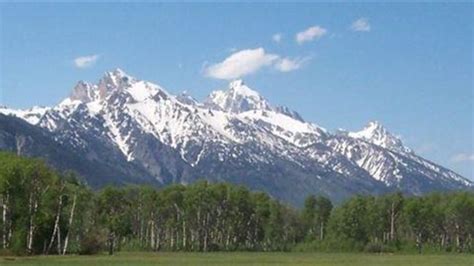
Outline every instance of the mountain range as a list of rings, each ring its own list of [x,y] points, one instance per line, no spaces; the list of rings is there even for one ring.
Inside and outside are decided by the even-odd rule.
[[[73,88],[69,97],[53,107],[35,107],[25,110],[18,110],[0,106],[0,149],[14,151],[23,155],[43,157],[57,168],[75,170],[93,187],[97,188],[109,184],[145,183],[160,186],[175,183],[187,184],[202,179],[214,182],[222,181],[245,185],[252,189],[264,191],[279,199],[294,205],[301,205],[305,197],[311,194],[325,195],[337,202],[355,194],[380,194],[398,190],[413,196],[433,191],[473,189],[474,183],[454,172],[423,158],[404,145],[400,139],[378,122],[371,122],[359,132],[338,131],[331,132],[316,124],[304,120],[301,115],[287,107],[273,105],[241,80],[233,80],[226,89],[212,92],[205,100],[200,102],[188,94],[172,95],[160,86],[131,76],[118,68],[107,73],[95,84],[81,81]]]

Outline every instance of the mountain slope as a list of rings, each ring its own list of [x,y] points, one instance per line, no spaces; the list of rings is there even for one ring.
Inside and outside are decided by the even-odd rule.
[[[382,193],[393,190],[399,190],[411,194],[421,194],[429,191],[472,188],[472,182],[452,172],[418,156],[379,123],[371,123],[360,132],[347,132],[331,133],[317,125],[307,122],[296,112],[286,107],[273,106],[262,96],[240,80],[231,82],[227,89],[212,92],[202,103],[185,94],[173,96],[158,85],[137,79],[119,69],[106,73],[96,85],[82,81],[77,84],[69,97],[53,108],[46,108],[42,114],[0,108],[0,112],[15,115],[50,132],[59,144],[69,146],[80,154],[95,160],[115,154],[105,162],[112,166],[115,160],[122,160],[124,170],[129,164],[143,173],[139,174],[130,172],[129,179],[136,180],[142,179],[160,184],[179,183],[185,184],[203,178],[214,181],[227,181],[246,185],[254,189],[267,191],[274,196],[295,204],[300,204],[308,194],[324,194],[335,200],[341,200],[355,193]],[[97,185],[106,184],[109,180],[104,180]],[[97,147],[103,148],[98,154]],[[33,120],[26,117],[38,117]]]
[[[54,134],[46,130],[36,126],[31,125],[21,119],[14,117],[0,114],[0,150],[4,150],[31,157],[40,157],[46,160],[47,162],[60,170],[72,170],[76,172],[81,176],[86,178],[87,183],[94,187],[97,187],[106,183],[116,184],[137,183],[153,183],[151,178],[145,170],[137,166],[126,161],[121,153],[115,152],[110,147],[106,147],[101,143],[94,143],[95,150],[93,154],[84,153],[67,144],[62,144],[57,141]]]

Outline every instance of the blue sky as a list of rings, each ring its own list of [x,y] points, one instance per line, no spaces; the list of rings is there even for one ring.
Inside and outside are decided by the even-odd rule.
[[[378,120],[393,132],[400,135],[406,144],[425,157],[452,169],[474,180],[473,89],[473,4],[220,4],[24,4],[0,3],[0,104],[22,109],[35,105],[54,105],[67,96],[78,80],[97,81],[105,71],[119,67],[135,77],[156,82],[174,94],[186,90],[198,99],[203,99],[210,91],[227,86],[227,79],[241,75],[249,86],[256,89],[272,103],[286,105],[300,112],[305,119],[332,130],[339,128],[358,130],[371,120]]]

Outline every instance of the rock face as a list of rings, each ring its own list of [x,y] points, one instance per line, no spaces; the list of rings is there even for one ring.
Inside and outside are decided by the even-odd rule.
[[[436,190],[473,189],[473,183],[453,172],[418,156],[378,122],[371,122],[362,131],[331,133],[319,126],[305,121],[298,113],[286,107],[273,106],[258,93],[239,80],[231,82],[227,89],[212,92],[202,103],[186,94],[173,96],[159,86],[130,76],[120,69],[106,73],[97,85],[82,81],[77,84],[70,96],[55,107],[31,111],[0,108],[0,112],[20,117],[50,135],[56,144],[65,146],[87,163],[91,162],[110,167],[111,172],[118,171],[114,178],[81,172],[93,186],[101,186],[107,183],[147,182],[160,185],[175,183],[187,184],[198,179],[232,182],[245,185],[253,189],[266,191],[275,197],[299,206],[307,195],[322,194],[338,201],[356,193],[383,193],[397,189],[409,194],[418,194]]]

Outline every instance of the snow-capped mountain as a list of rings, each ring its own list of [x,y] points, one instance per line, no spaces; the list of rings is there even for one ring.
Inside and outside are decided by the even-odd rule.
[[[232,81],[226,89],[212,92],[202,103],[185,93],[175,96],[155,84],[134,78],[119,69],[107,73],[95,84],[81,81],[74,87],[70,96],[53,108],[33,108],[29,110],[13,110],[0,107],[0,113],[16,116],[51,133],[59,144],[70,146],[91,161],[103,161],[110,165],[117,156],[144,172],[149,181],[159,184],[180,183],[186,184],[202,178],[213,181],[227,181],[246,185],[254,189],[267,191],[274,196],[299,205],[308,194],[324,194],[338,201],[355,193],[382,193],[393,190],[401,190],[407,193],[417,194],[437,190],[473,188],[473,183],[451,171],[422,158],[403,145],[402,141],[377,122],[372,122],[361,131],[332,133],[317,125],[306,121],[296,112],[286,107],[271,105],[264,97],[240,80]],[[95,185],[100,176],[85,176]],[[108,153],[115,155],[106,159]],[[141,180],[145,177],[133,177]]]
[[[260,95],[255,91],[246,86],[242,80],[235,80],[230,83],[228,89],[224,91],[222,90],[218,90],[211,93],[206,101],[209,106],[217,108],[219,110],[231,113],[240,113],[252,110],[271,110],[269,103]]]
[[[387,149],[392,150],[398,151],[402,153],[411,153],[411,150],[403,145],[402,141],[397,137],[393,135],[377,121],[373,121],[368,123],[366,127],[360,131],[356,132],[349,132],[348,135],[353,138],[360,139],[364,140],[376,145]]]
[[[21,118],[25,120],[29,123],[34,125],[38,123],[38,122],[41,118],[50,108],[47,107],[35,106],[31,108],[23,110],[13,109],[11,109],[5,106],[0,106],[0,113],[1,113],[5,115],[10,115],[15,116]]]

